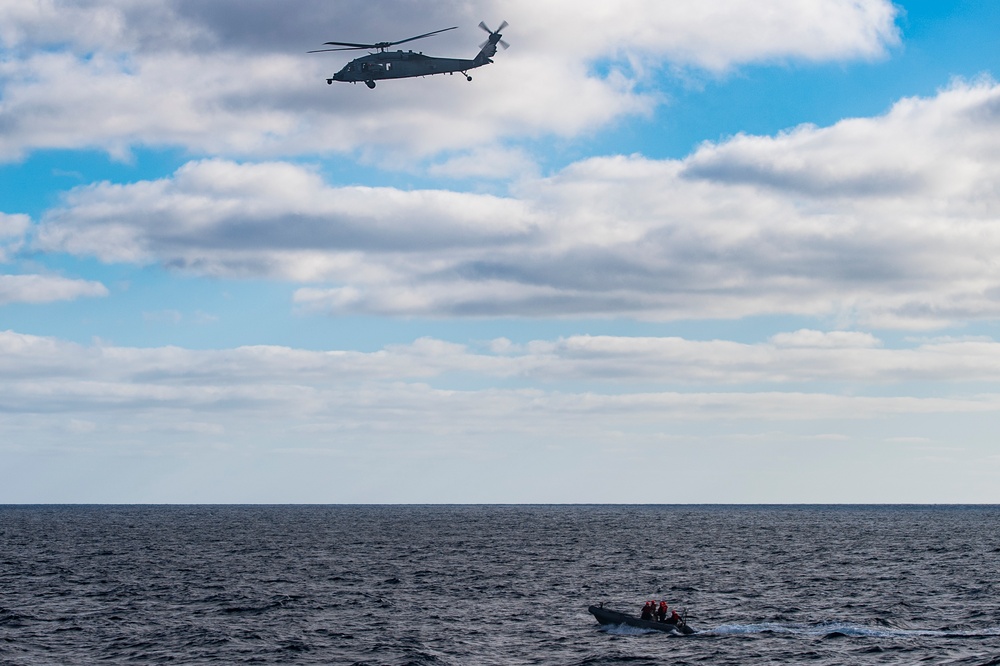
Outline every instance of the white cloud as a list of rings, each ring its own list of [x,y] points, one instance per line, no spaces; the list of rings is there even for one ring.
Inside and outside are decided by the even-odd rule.
[[[85,348],[57,341],[7,333],[0,336],[6,380],[0,390],[0,406],[8,413],[62,413],[96,422],[103,412],[114,411],[116,423],[129,426],[135,422],[170,422],[189,419],[196,414],[204,423],[211,416],[220,426],[241,417],[260,424],[262,415],[275,426],[275,414],[280,414],[280,430],[296,424],[316,428],[322,424],[347,430],[468,432],[507,423],[505,429],[542,425],[531,414],[544,413],[547,421],[588,418],[612,413],[634,419],[694,418],[701,410],[736,417],[766,408],[790,413],[789,402],[809,400],[812,415],[821,403],[846,399],[784,395],[782,400],[762,395],[655,394],[607,395],[546,393],[536,389],[488,389],[464,391],[432,387],[425,383],[403,383],[386,375],[438,374],[442,369],[418,349],[386,351],[373,354],[308,352],[281,348],[247,348],[217,352],[197,352],[180,349]],[[920,409],[919,402],[878,399],[879,409],[900,408]],[[959,402],[947,409],[975,407],[972,403]],[[946,408],[943,402],[930,408]]]
[[[572,336],[555,340],[538,340],[516,346],[504,339],[484,343],[480,348],[427,337],[368,353],[348,350],[314,351],[275,346],[251,346],[220,350],[193,350],[175,347],[135,348],[98,344],[84,346],[57,339],[0,331],[0,369],[6,378],[67,395],[78,385],[81,400],[88,392],[126,400],[179,401],[185,404],[213,403],[237,396],[248,403],[267,402],[288,390],[295,396],[328,388],[347,391],[352,387],[396,386],[401,382],[421,382],[445,391],[464,384],[467,378],[476,378],[475,383],[515,380],[532,385],[539,396],[543,391],[560,392],[563,385],[585,387],[595,379],[612,392],[648,396],[655,387],[683,388],[736,385],[768,386],[846,383],[856,390],[868,386],[905,388],[908,382],[920,380],[956,387],[987,386],[1000,382],[1000,342],[949,342],[892,350],[875,344],[789,346],[766,342],[752,344],[721,340],[696,341],[673,337]],[[25,400],[23,392],[13,390],[10,399]],[[844,335],[872,338],[868,334],[853,332]]]
[[[105,261],[147,262],[154,261],[214,274],[268,275],[307,281],[345,273],[377,281],[395,272],[391,267],[365,261],[365,252],[395,253],[405,267],[407,253],[467,250],[472,253],[482,246],[502,245],[532,237],[535,231],[531,213],[518,201],[487,195],[470,195],[439,190],[405,191],[389,188],[329,187],[310,169],[284,163],[241,165],[217,159],[186,164],[170,178],[124,186],[104,184],[74,189],[67,197],[67,207],[50,213],[38,233],[38,247],[95,255]]]
[[[0,274],[0,306],[15,303],[47,303],[57,301],[73,300],[84,297],[102,297],[108,294],[107,288],[99,282],[65,278],[59,276],[30,274]],[[0,212],[0,264],[10,262],[23,248],[28,241],[32,226],[30,217],[22,214],[7,214]]]
[[[30,219],[27,215],[19,214],[7,214],[0,212],[0,241],[5,241],[12,239],[19,240],[25,235],[30,227]]]
[[[685,162],[685,176],[715,181],[766,187],[779,191],[825,200],[877,198],[886,199],[916,195],[937,203],[938,212],[992,213],[995,193],[987,185],[1000,171],[997,159],[1000,141],[995,129],[1000,121],[1000,94],[994,81],[986,79],[971,83],[958,80],[932,98],[909,98],[898,101],[884,117],[846,119],[826,129],[807,125],[770,137],[739,135],[720,144],[705,144]],[[971,195],[986,196],[984,200]]]
[[[503,148],[495,146],[477,149],[460,154],[450,155],[445,160],[430,165],[426,172],[432,176],[442,176],[457,179],[501,179],[520,178],[536,175],[537,167],[529,155],[521,150]]]
[[[23,246],[31,225],[29,216],[23,215],[11,215],[0,212],[0,263],[8,262]]]
[[[772,343],[780,347],[846,348],[869,348],[878,346],[881,342],[872,335],[867,333],[844,331],[827,332],[803,329],[792,333],[785,333],[777,334],[771,338]]]
[[[107,288],[99,282],[42,275],[0,275],[0,305],[15,303],[47,303],[56,301],[71,300],[84,297],[101,297],[109,295]]]
[[[674,66],[692,66],[713,70],[724,70],[742,63],[788,59],[803,59],[816,61],[881,57],[887,46],[898,44],[899,36],[894,22],[898,9],[890,3],[874,1],[821,0],[805,3],[794,0],[775,0],[754,3],[741,0],[722,0],[714,2],[648,2],[644,0],[626,0],[613,5],[576,3],[566,0],[541,3],[521,0],[503,5],[515,16],[532,15],[530,38],[560,51],[575,51],[591,58],[626,52],[638,57],[667,58]],[[510,30],[512,34],[518,34],[517,23]]]
[[[995,357],[1000,347],[994,342],[956,342],[924,345],[907,349],[883,349],[880,342],[870,334],[858,332],[799,331],[791,334],[777,334],[768,343],[750,344],[722,340],[694,341],[677,338],[574,336],[554,342],[533,342],[525,352],[498,352],[517,373],[538,380],[598,380],[614,383],[644,382],[665,385],[712,384],[768,384],[834,382],[889,384],[913,381],[956,382],[995,382],[1000,380],[1000,361]]]
[[[898,41],[894,6],[886,0],[823,0],[804,4],[791,0],[731,0],[719,3],[630,1],[615,7],[564,2],[393,3],[392,8],[363,2],[297,2],[295,6],[175,0],[122,0],[19,3],[11,0],[0,3],[0,159],[16,159],[37,148],[99,148],[124,157],[133,146],[180,146],[195,152],[261,156],[378,149],[423,154],[490,147],[503,138],[552,134],[569,137],[629,114],[649,113],[659,95],[636,90],[665,59],[671,66],[723,71],[745,63],[791,59],[819,61],[877,57]],[[512,23],[506,37],[517,46],[496,56],[496,64],[477,72],[473,86],[450,76],[381,85],[375,93],[359,86],[323,86],[323,79],[347,60],[344,54],[305,54],[325,40],[399,39],[438,26],[458,25],[462,28],[419,45],[430,53],[471,57],[483,35],[474,27],[481,18],[497,25],[502,14]]]
[[[983,80],[975,84],[959,83],[931,98],[903,100],[882,117],[847,120],[827,128],[804,127],[773,137],[739,136],[719,144],[706,144],[685,160],[654,161],[637,156],[595,158],[576,163],[549,178],[524,178],[508,197],[432,190],[328,186],[311,168],[284,163],[238,164],[223,160],[191,162],[166,179],[125,185],[99,184],[71,190],[62,205],[44,214],[35,244],[38,249],[96,256],[105,261],[154,262],[200,274],[280,278],[309,283],[294,295],[300,307],[333,312],[431,316],[632,316],[651,319],[730,318],[775,313],[835,317],[850,325],[923,329],[1000,316],[1000,232],[995,222],[1000,203],[995,183],[1000,181],[1000,86]]]

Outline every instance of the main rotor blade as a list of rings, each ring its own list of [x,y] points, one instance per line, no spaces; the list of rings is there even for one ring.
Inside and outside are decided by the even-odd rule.
[[[438,30],[427,33],[399,41],[393,42],[388,43],[389,46],[401,44],[430,36],[454,29],[457,29],[458,26],[455,26],[447,28]]]
[[[360,49],[374,48],[378,45],[374,44],[361,44],[355,43],[337,42],[331,41],[323,43],[326,45],[341,46],[347,46]]]
[[[312,50],[306,52],[308,53],[331,52],[338,51],[361,50],[364,50],[358,47],[350,47],[346,48],[336,48],[326,49]]]
[[[343,48],[323,49],[307,51],[307,53],[354,50],[377,49],[385,50],[389,47],[427,37],[447,31],[457,29],[457,26],[447,28],[438,30],[402,40],[393,42],[381,42],[373,44],[364,44],[332,41],[323,43],[326,45],[347,47]]]

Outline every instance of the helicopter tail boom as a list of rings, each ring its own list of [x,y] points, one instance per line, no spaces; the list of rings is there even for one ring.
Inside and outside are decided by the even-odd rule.
[[[495,55],[496,49],[495,45],[489,46],[483,48],[477,55],[474,60],[474,66],[477,67],[492,63],[492,56]]]

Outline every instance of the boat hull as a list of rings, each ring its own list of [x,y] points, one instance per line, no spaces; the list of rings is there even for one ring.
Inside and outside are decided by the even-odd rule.
[[[689,635],[696,632],[685,623],[674,624],[663,622],[644,620],[628,614],[606,609],[601,606],[591,606],[587,609],[597,620],[602,625],[621,625],[681,635]]]

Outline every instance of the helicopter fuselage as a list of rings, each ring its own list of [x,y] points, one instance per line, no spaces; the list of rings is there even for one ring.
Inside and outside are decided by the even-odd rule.
[[[374,88],[376,80],[409,78],[458,72],[466,76],[468,81],[473,80],[467,71],[493,62],[491,58],[496,54],[498,44],[506,49],[509,45],[502,40],[501,31],[508,25],[505,20],[494,32],[482,21],[478,26],[490,35],[480,46],[480,50],[473,59],[433,57],[411,51],[388,51],[389,47],[457,29],[455,26],[392,42],[359,43],[331,41],[324,44],[338,48],[312,50],[308,53],[373,49],[377,51],[355,59],[327,80],[328,85],[336,81],[357,83],[362,81],[370,88]]]
[[[477,68],[492,62],[490,58],[481,54],[474,59],[466,59],[435,57],[409,51],[400,51],[392,52],[386,51],[370,54],[353,60],[329,79],[328,84],[334,81],[347,82],[366,82],[372,87],[371,82],[386,79],[395,79],[461,72],[471,79],[466,72],[471,69]]]

